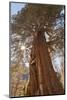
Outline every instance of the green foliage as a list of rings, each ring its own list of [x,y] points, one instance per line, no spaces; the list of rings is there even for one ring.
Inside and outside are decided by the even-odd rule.
[[[45,23],[50,20],[52,20],[50,19],[54,17],[55,20],[56,16],[58,17],[59,12],[62,10],[63,6],[53,5],[48,5],[34,4],[30,4],[26,5],[26,6],[23,10],[22,8],[22,12],[21,10],[19,14],[18,13],[15,19],[17,23],[21,24],[29,22],[31,23],[34,22],[32,23],[37,23],[38,19],[40,23],[41,22],[43,21],[43,23]]]

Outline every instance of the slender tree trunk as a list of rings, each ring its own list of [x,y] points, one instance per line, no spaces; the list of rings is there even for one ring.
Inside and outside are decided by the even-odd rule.
[[[42,34],[39,33],[35,38],[33,43],[33,47],[31,51],[31,55],[30,68],[30,76],[29,83],[27,89],[27,94],[28,96],[43,95],[47,95],[60,94],[64,94],[64,89],[63,91],[62,85],[57,77],[52,65],[48,50],[47,46],[46,41],[42,35]]]

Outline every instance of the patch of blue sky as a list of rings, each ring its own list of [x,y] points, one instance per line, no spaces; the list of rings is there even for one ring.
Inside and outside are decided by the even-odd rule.
[[[17,14],[17,12],[21,10],[21,9],[25,7],[25,3],[17,3],[13,2],[15,3],[11,3],[11,15]]]
[[[64,8],[60,13],[61,15],[64,14]]]

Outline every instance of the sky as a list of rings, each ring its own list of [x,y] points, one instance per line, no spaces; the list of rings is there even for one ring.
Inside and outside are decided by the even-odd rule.
[[[11,3],[11,15],[17,14],[17,12],[21,10],[25,5],[25,3],[17,3],[13,2],[15,3]]]

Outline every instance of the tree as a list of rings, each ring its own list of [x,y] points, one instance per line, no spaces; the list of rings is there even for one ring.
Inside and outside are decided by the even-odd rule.
[[[34,37],[33,43],[32,44],[33,46],[31,52],[30,69],[30,77],[28,86],[27,91],[27,95],[42,95],[59,94],[64,94],[64,89],[63,91],[62,85],[57,77],[52,65],[50,57],[48,50],[49,47],[50,51],[50,52],[55,51],[57,47],[57,49],[62,49],[63,51],[64,43],[64,24],[63,19],[64,21],[64,15],[60,14],[60,13],[64,8],[64,6],[60,5],[61,6],[55,5],[43,5],[39,4],[34,5],[33,4],[29,4],[25,5],[24,9],[21,10],[17,15],[13,17],[13,23],[11,23],[11,28],[12,32],[22,35],[21,36],[23,39],[23,35],[25,34],[29,36],[29,35],[33,35]],[[46,39],[45,34],[48,34],[49,36],[49,40],[47,43]],[[20,40],[22,41],[22,39]]]

